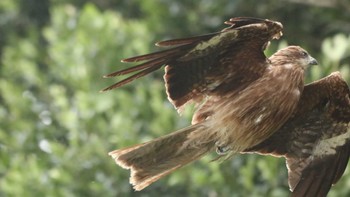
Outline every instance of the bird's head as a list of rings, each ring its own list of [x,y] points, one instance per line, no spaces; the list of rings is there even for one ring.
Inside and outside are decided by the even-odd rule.
[[[317,60],[310,55],[309,54],[306,50],[298,46],[288,46],[288,47],[281,49],[275,53],[271,59],[274,59],[280,62],[279,63],[278,65],[286,65],[290,64],[291,65],[295,65],[300,67],[305,70],[308,66],[312,65],[316,65],[318,64]]]

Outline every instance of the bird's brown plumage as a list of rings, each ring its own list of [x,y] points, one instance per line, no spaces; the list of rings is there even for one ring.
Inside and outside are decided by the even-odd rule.
[[[266,58],[263,52],[265,48],[270,40],[279,38],[282,34],[282,25],[277,22],[268,20],[249,18],[234,18],[225,23],[231,26],[219,32],[194,37],[158,42],[157,45],[164,47],[173,47],[162,51],[125,59],[121,62],[136,62],[145,61],[145,63],[104,76],[107,77],[113,77],[138,72],[115,84],[104,89],[103,91],[110,90],[124,85],[135,79],[148,74],[166,65],[164,79],[168,98],[177,109],[190,101],[199,103],[208,95],[220,95],[224,92],[242,89],[258,78],[262,76],[266,68]]]
[[[168,97],[175,107],[179,108],[190,101],[197,103],[198,107],[192,121],[193,125],[173,133],[140,145],[117,150],[110,153],[117,163],[123,167],[131,170],[131,176],[130,181],[136,190],[140,190],[174,170],[201,157],[208,152],[216,149],[219,154],[232,154],[240,152],[261,143],[268,138],[287,121],[294,112],[304,87],[303,76],[305,69],[308,65],[318,63],[305,50],[297,46],[290,46],[277,52],[271,58],[266,58],[263,52],[271,39],[279,38],[282,34],[282,25],[277,22],[268,20],[247,18],[234,18],[227,22],[231,26],[219,32],[196,37],[159,42],[158,46],[172,46],[174,47],[160,52],[125,59],[124,62],[147,61],[137,66],[107,75],[108,77],[128,74],[139,70],[139,72],[105,89],[109,90],[126,84],[137,78],[150,73],[166,65],[164,78]]]
[[[350,91],[348,86],[341,76],[339,72],[336,72],[320,80],[305,86],[304,90],[296,111],[292,117],[276,132],[269,138],[255,147],[246,150],[246,152],[255,152],[261,154],[268,154],[279,157],[281,156],[285,157],[287,161],[289,186],[292,192],[292,196],[298,197],[317,196],[326,196],[332,185],[336,183],[342,175],[348,163],[350,152]]]

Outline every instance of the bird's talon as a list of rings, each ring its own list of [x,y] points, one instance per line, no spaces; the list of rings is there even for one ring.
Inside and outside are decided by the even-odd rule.
[[[228,152],[230,148],[227,146],[217,146],[216,151],[217,154],[222,155],[226,154]]]

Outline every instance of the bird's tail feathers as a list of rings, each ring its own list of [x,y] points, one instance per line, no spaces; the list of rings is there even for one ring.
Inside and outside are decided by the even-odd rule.
[[[134,189],[138,191],[143,189],[152,183],[165,176],[175,170],[187,164],[200,158],[210,151],[214,149],[215,145],[215,141],[206,128],[206,127],[200,124],[196,124],[185,128],[170,134],[145,143],[126,148],[113,151],[108,154],[115,159],[117,164],[124,168],[131,170],[130,182],[134,187]]]

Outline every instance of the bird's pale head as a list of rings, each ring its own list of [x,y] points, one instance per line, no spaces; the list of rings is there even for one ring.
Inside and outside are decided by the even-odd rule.
[[[274,54],[270,59],[275,65],[288,65],[288,64],[299,67],[305,70],[308,66],[312,65],[316,65],[318,64],[317,60],[310,55],[309,54],[306,50],[298,46],[288,46],[288,47],[281,49]]]

